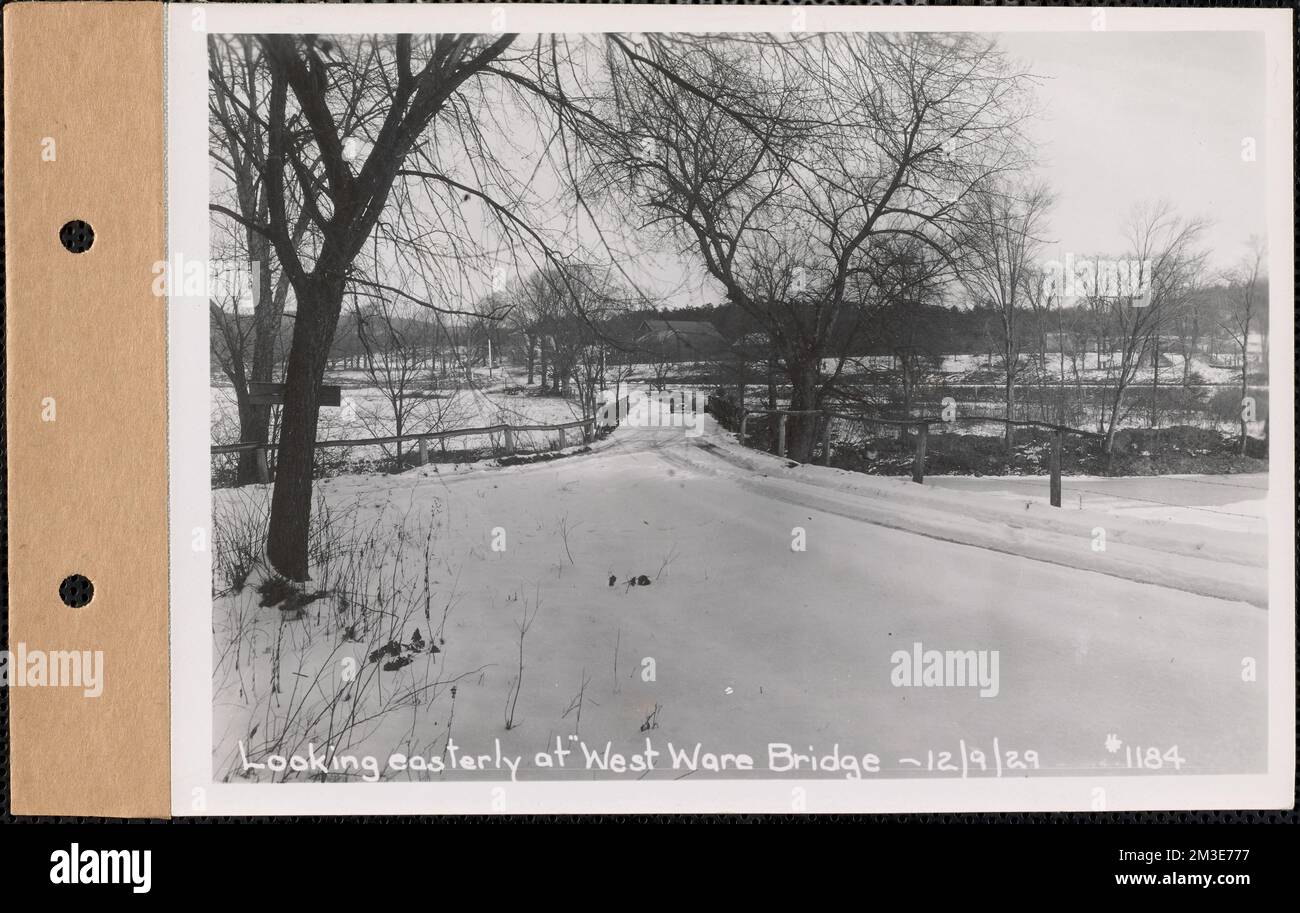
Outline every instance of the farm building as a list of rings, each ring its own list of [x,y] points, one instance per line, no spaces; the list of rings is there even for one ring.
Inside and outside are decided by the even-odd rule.
[[[656,357],[674,361],[699,359],[715,356],[727,349],[728,343],[712,323],[701,321],[646,319],[638,326],[637,345]]]

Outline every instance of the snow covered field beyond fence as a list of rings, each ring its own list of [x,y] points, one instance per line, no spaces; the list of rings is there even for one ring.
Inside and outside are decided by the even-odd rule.
[[[522,388],[524,377],[497,369],[491,377],[482,368],[475,374],[474,385],[442,390],[413,383],[407,393],[410,405],[405,417],[402,433],[411,434],[498,425],[556,425],[583,418],[580,405],[575,400],[549,395],[536,395],[536,388]],[[369,382],[362,372],[350,371],[327,377],[326,382],[341,385],[341,406],[321,408],[317,438],[322,441],[377,438],[396,434],[393,409],[385,391]],[[211,419],[213,444],[237,444],[239,436],[238,414],[233,387],[214,383],[211,389],[212,403]],[[524,432],[519,435],[515,446],[522,451],[546,450],[558,445],[558,433]],[[490,450],[501,444],[485,436],[467,436],[430,447],[470,451]],[[395,455],[392,446],[347,447],[346,458],[349,462],[376,461]],[[323,456],[326,462],[341,460],[344,454],[334,449]]]
[[[710,776],[698,757],[742,753],[755,758],[754,776],[771,775],[773,744],[821,756],[878,756],[881,776],[949,775],[907,762],[972,748],[1036,759],[1021,775],[1134,772],[1111,737],[1178,756],[1180,773],[1244,773],[1265,769],[1266,690],[1241,681],[1241,657],[1267,657],[1263,537],[1213,524],[1155,522],[1098,497],[1073,510],[1054,510],[1021,492],[955,490],[792,463],[740,447],[707,418],[696,438],[667,422],[622,428],[584,453],[533,466],[342,476],[317,483],[312,579],[302,596],[279,607],[259,607],[258,585],[269,580],[255,543],[269,503],[268,487],[215,490],[214,659],[214,775],[229,780],[308,779],[316,774],[255,767],[270,758],[327,751],[380,759],[379,779],[483,778],[582,779],[629,775],[603,768],[606,753],[662,752],[644,777]],[[996,689],[899,684],[897,656],[917,648],[997,654]],[[534,757],[557,747],[574,752],[564,769],[537,767]],[[394,755],[427,759],[422,770],[386,765]],[[804,776],[853,776],[840,766],[802,772]],[[456,764],[468,755],[488,758],[484,770]],[[370,778],[352,770],[322,775],[327,780]],[[500,756],[524,759],[516,771],[495,762]]]

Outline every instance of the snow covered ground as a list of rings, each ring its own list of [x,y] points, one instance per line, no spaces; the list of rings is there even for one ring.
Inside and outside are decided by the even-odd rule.
[[[404,433],[490,426],[500,424],[522,425],[561,424],[583,417],[578,402],[556,396],[536,396],[520,391],[527,373],[496,369],[491,375],[483,368],[475,370],[474,385],[446,391],[424,390],[424,384],[412,384],[408,392],[414,404],[405,421]],[[372,384],[360,370],[334,373],[325,381],[341,385],[340,407],[323,407],[320,412],[318,435],[319,440],[341,440],[389,436],[396,433],[392,407],[384,390]],[[212,443],[237,443],[239,429],[234,391],[228,384],[212,385]],[[529,431],[515,443],[520,450],[543,450],[555,445],[555,435]],[[461,449],[485,448],[493,444],[486,436],[453,438],[446,446]],[[382,447],[349,448],[353,459],[376,459],[385,453]]]
[[[966,375],[984,375],[1001,371],[999,360],[976,354],[956,354],[942,356],[937,371],[948,376],[948,383],[961,383]],[[1118,370],[1118,354],[1105,355],[1099,367],[1095,351],[1079,358],[1078,379],[1086,383],[1100,383],[1113,382],[1113,376]],[[1214,385],[1240,383],[1240,369],[1213,364],[1207,355],[1193,354],[1189,370],[1200,376],[1202,383]],[[896,368],[895,360],[889,355],[851,357],[845,360],[844,372],[890,370]],[[1063,363],[1059,352],[1049,352],[1045,366],[1047,377],[1054,382],[1063,378],[1075,382],[1074,366],[1068,355]],[[1161,368],[1161,376],[1173,382],[1182,378],[1183,356],[1174,352],[1161,353],[1168,363]],[[1150,385],[1154,372],[1148,363],[1135,368],[1132,384],[1136,386]],[[836,364],[834,358],[823,361],[823,371],[834,371]],[[1257,344],[1251,351],[1252,366],[1260,356]],[[984,379],[980,385],[988,385],[991,381]]]
[[[479,753],[524,757],[519,778],[598,778],[615,774],[587,768],[580,748],[636,753],[651,745],[664,753],[648,776],[711,776],[672,764],[668,748],[752,754],[761,777],[771,742],[802,752],[877,755],[883,776],[927,776],[942,753],[1024,758],[1032,750],[1041,774],[1126,771],[1127,746],[1177,753],[1181,773],[1259,772],[1265,758],[1267,655],[1263,537],[1209,525],[1157,522],[1090,498],[1081,509],[1053,510],[1035,497],[926,485],[795,464],[739,447],[705,417],[695,436],[657,414],[561,461],[502,469],[486,465],[449,473],[430,466],[397,475],[337,477],[317,484],[343,544],[316,559],[313,585],[326,591],[294,621],[275,608],[260,608],[252,584],[214,599],[214,775],[270,779],[242,762],[326,747],[356,755],[449,758]],[[997,694],[981,697],[979,688],[896,685],[896,656],[918,645],[938,651],[997,651]],[[270,490],[256,487],[214,491],[217,517],[258,516]],[[384,768],[384,778],[506,778],[510,771],[458,769],[444,774]],[[533,754],[555,748],[557,737],[575,753],[566,770],[535,768]],[[1242,657],[1259,660],[1255,683],[1242,682]]]
[[[1163,522],[1211,526],[1225,531],[1264,536],[1267,529],[1268,474],[1257,473],[1226,476],[1186,475],[1123,478],[1109,477],[1068,476],[1063,479],[1062,509],[1101,511],[1117,515]],[[1046,477],[998,477],[928,476],[925,483],[943,489],[982,493],[1023,501],[1047,503],[1049,499],[1049,483]]]

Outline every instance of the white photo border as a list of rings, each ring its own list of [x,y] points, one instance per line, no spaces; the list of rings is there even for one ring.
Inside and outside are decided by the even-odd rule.
[[[1271,361],[1269,483],[1268,770],[1256,775],[1047,777],[1014,779],[759,779],[692,781],[527,781],[261,785],[212,782],[212,709],[211,552],[192,548],[194,531],[211,529],[208,320],[206,302],[175,295],[168,301],[168,337],[172,806],[175,815],[662,813],[1092,811],[1095,788],[1105,788],[1105,811],[1291,808],[1294,802],[1295,720],[1294,383],[1294,317],[1292,12],[1280,9],[1146,9],[1105,7],[1104,26],[1107,31],[1252,31],[1265,35],[1268,134],[1259,156],[1267,168]],[[502,31],[502,12],[512,32],[691,31],[927,31],[1050,32],[1095,30],[1097,8],[842,7],[452,4],[372,5],[172,4],[165,9],[168,257],[208,258],[207,33],[393,33]]]

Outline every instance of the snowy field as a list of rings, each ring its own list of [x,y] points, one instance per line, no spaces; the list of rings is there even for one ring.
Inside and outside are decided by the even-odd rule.
[[[1247,533],[1262,537],[1267,533],[1268,475],[1261,473],[1226,476],[1188,475],[1120,478],[1111,477],[1066,476],[1063,481],[1062,509],[1101,511],[1117,515],[1163,522],[1209,526],[1229,532]],[[925,484],[944,489],[995,495],[1015,500],[1049,503],[1049,479],[1023,476],[992,477],[928,476]]]
[[[1119,355],[1115,353],[1104,355],[1099,367],[1095,350],[1080,356],[1076,378],[1075,366],[1067,354],[1063,361],[1060,352],[1049,352],[1044,368],[1048,382],[1059,382],[1063,377],[1067,382],[1104,383],[1112,380],[1119,367]],[[970,375],[983,375],[1002,372],[996,356],[992,361],[985,355],[959,354],[942,356],[936,372],[945,376],[949,384],[959,384]],[[1230,385],[1240,382],[1240,369],[1211,363],[1211,358],[1202,354],[1193,354],[1189,372],[1199,375],[1201,383],[1212,385]],[[845,373],[897,370],[896,362],[890,355],[847,358],[843,369]],[[1164,352],[1161,356],[1169,362],[1160,368],[1161,377],[1175,383],[1181,381],[1184,357],[1176,352]],[[1154,372],[1148,362],[1134,369],[1132,384],[1136,386],[1150,385]],[[1253,339],[1251,354],[1252,370],[1261,370],[1255,363],[1261,356],[1257,341]],[[835,371],[836,360],[828,359],[823,361],[823,371]],[[1036,356],[1024,352],[1022,361],[1036,360]],[[981,385],[988,385],[991,381],[983,379]]]
[[[1086,357],[1079,356],[1078,376],[1068,354],[1062,363],[1060,352],[1049,352],[1045,367],[1047,382],[1059,382],[1063,377],[1068,383],[1103,384],[1111,382],[1119,367],[1118,354],[1105,354],[1099,367],[1095,351],[1089,351]],[[985,387],[997,383],[988,376],[1002,373],[999,361],[982,354],[952,354],[941,357],[934,371],[953,386],[971,382]],[[693,378],[703,374],[717,373],[719,365],[733,367],[733,359],[729,356],[712,360],[631,364],[618,369],[640,383],[662,379],[671,384],[675,378]],[[1212,362],[1208,355],[1194,354],[1188,371],[1199,376],[1201,385],[1232,385],[1240,382],[1240,368]],[[851,356],[843,360],[842,374],[848,376],[868,372],[897,371],[897,360],[888,355]],[[1160,369],[1162,384],[1167,379],[1171,385],[1182,382],[1183,356],[1175,352],[1165,352],[1161,355],[1167,362]],[[1134,369],[1132,382],[1134,386],[1151,385],[1153,371],[1148,363]],[[1253,338],[1251,354],[1252,371],[1262,370],[1257,362],[1262,356],[1258,341]],[[826,374],[833,374],[839,365],[838,359],[828,358],[822,361],[821,369]],[[750,369],[754,377],[762,377],[766,368],[762,362],[753,362]],[[1031,361],[1030,353],[1024,353],[1021,360]]]
[[[407,392],[412,403],[402,429],[407,433],[498,425],[562,424],[582,417],[581,407],[574,399],[535,395],[536,386],[526,387],[526,370],[505,364],[489,372],[484,367],[474,368],[472,384],[443,390],[423,377],[411,383]],[[396,426],[388,393],[375,385],[363,370],[331,371],[325,381],[342,387],[341,406],[321,408],[318,435],[321,440],[369,438],[394,435]],[[699,383],[700,372],[715,373],[717,368],[707,363],[684,362],[665,365],[642,364],[611,368],[611,380],[618,370],[624,374],[618,390],[650,391],[651,386],[666,386],[664,397],[689,397],[694,393],[700,406],[716,385]],[[215,375],[211,390],[211,427],[213,444],[237,443],[240,434],[233,388]],[[965,377],[989,370],[980,355],[945,356],[940,370],[949,386],[963,386]],[[999,415],[1004,407],[998,386],[986,380],[966,386],[989,395],[961,405],[970,414]],[[1199,356],[1192,367],[1207,384],[1234,384],[1239,377],[1233,369],[1214,368]],[[522,450],[546,450],[558,444],[558,435],[533,432],[521,435],[516,445]],[[847,360],[845,372],[890,369],[889,356],[865,356]],[[465,450],[494,448],[501,443],[482,436],[451,439],[445,446]],[[751,409],[763,408],[767,395],[766,383],[752,383],[746,386],[746,401]],[[374,459],[391,454],[382,447],[351,448],[347,456],[355,459]],[[966,433],[1001,435],[1002,425],[994,422],[962,425]],[[1080,373],[1084,382],[1104,383],[1106,371],[1093,368]],[[1145,427],[1145,414],[1137,409],[1120,424],[1126,427]],[[1150,382],[1150,368],[1139,368],[1134,382],[1135,388]],[[788,407],[787,388],[781,386],[778,407]],[[1249,423],[1252,434],[1262,434],[1263,421]],[[1180,367],[1165,370],[1171,378],[1182,375]],[[1049,358],[1049,375],[1054,373],[1057,363]],[[823,367],[829,371],[835,367],[829,360]]]
[[[527,374],[496,369],[491,375],[484,369],[475,370],[474,385],[445,390],[427,389],[424,383],[412,383],[409,393],[412,404],[403,429],[406,434],[498,425],[556,425],[582,419],[582,409],[576,401],[555,396],[535,396],[521,391]],[[394,412],[385,389],[375,386],[362,371],[333,372],[325,381],[341,386],[340,407],[323,407],[320,411],[318,435],[319,440],[345,440],[392,436],[395,432]],[[211,388],[212,443],[236,443],[239,436],[238,416],[233,387],[215,382]],[[519,435],[515,445],[521,450],[545,450],[558,444],[557,433],[527,432]],[[449,439],[444,446],[461,450],[493,448],[500,443],[485,436],[468,436]],[[349,456],[354,459],[376,459],[389,453],[384,447],[349,447]]]
[[[1032,752],[1039,775],[1134,772],[1109,738],[1178,758],[1181,773],[1259,772],[1265,765],[1266,689],[1241,682],[1241,657],[1267,657],[1263,538],[1212,524],[1155,522],[1099,499],[1058,511],[1013,489],[955,490],[787,462],[745,449],[704,418],[697,437],[678,427],[623,427],[585,453],[526,467],[426,467],[391,476],[342,476],[318,483],[317,540],[309,602],[294,614],[259,606],[254,586],[265,574],[253,554],[242,568],[221,560],[214,581],[214,775],[219,779],[299,779],[244,765],[316,747],[385,759],[394,754],[447,761],[481,753],[489,770],[381,770],[382,779],[618,777],[583,760],[582,749],[636,754],[650,743],[663,754],[646,777],[714,776],[672,756],[668,749],[752,755],[764,776],[772,742],[820,755],[877,755],[883,776],[945,776],[933,758],[980,750],[988,761]],[[917,645],[929,650],[997,651],[1000,680],[993,696],[969,687],[897,686],[892,657]],[[219,554],[234,554],[240,517],[255,525],[267,507],[268,487],[215,490]],[[558,740],[575,752],[572,767],[538,769],[531,760]],[[497,751],[527,759],[515,773],[491,765]],[[1095,549],[1098,526],[1106,529],[1107,549]],[[843,769],[803,775],[847,776]]]

